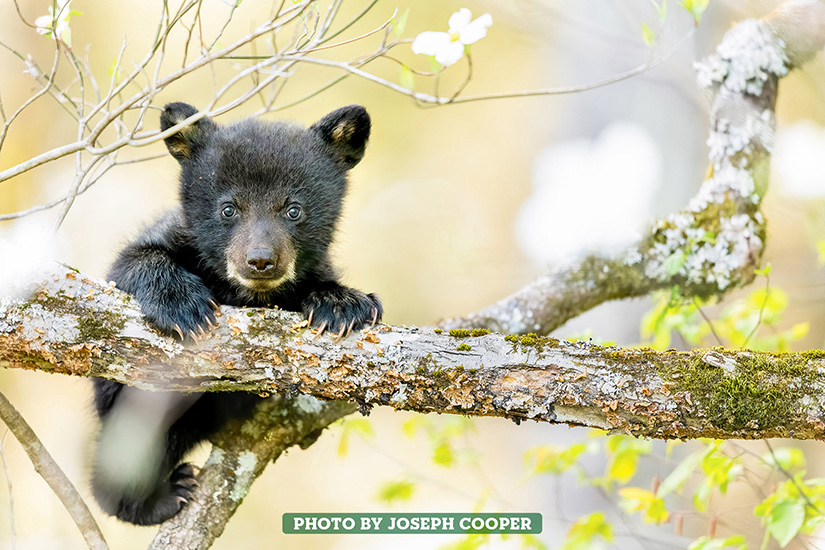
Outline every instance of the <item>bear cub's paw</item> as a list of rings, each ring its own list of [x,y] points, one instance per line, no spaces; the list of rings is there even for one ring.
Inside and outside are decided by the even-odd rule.
[[[373,293],[368,294],[355,289],[338,285],[327,289],[311,291],[302,304],[302,310],[312,327],[318,327],[317,335],[319,336],[326,330],[338,338],[348,336],[353,330],[357,330],[367,325],[373,325],[381,320],[383,308],[379,298]]]
[[[173,291],[167,292],[160,298],[149,300],[139,300],[143,312],[148,321],[163,333],[172,336],[176,336],[182,341],[189,339],[197,341],[207,331],[217,325],[216,313],[219,307],[213,298],[211,293],[203,283],[196,276],[191,276],[191,280],[180,282],[175,286]]]
[[[129,518],[121,518],[134,523],[150,525],[160,524],[174,516],[190,501],[195,490],[198,486],[195,467],[191,464],[185,463],[180,465],[172,472],[168,481],[168,487],[155,502],[151,509],[145,517]]]

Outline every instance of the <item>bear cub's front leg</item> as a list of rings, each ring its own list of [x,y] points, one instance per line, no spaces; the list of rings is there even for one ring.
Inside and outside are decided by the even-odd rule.
[[[177,265],[167,252],[139,243],[126,248],[121,254],[109,274],[119,288],[135,296],[146,319],[156,328],[167,335],[175,335],[182,340],[189,338],[195,339],[216,324],[215,310],[217,305],[211,293],[200,277]]]

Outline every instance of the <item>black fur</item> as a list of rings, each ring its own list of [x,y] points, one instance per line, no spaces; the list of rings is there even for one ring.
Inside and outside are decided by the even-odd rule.
[[[180,204],[121,251],[108,276],[122,289],[136,297],[148,321],[165,334],[189,339],[215,322],[214,305],[275,306],[305,313],[312,325],[339,334],[380,320],[383,308],[377,297],[339,284],[328,253],[347,187],[346,172],[362,159],[370,131],[370,118],[363,107],[352,105],[336,110],[307,129],[287,123],[246,120],[224,127],[205,117],[165,139],[169,152],[181,163]],[[92,489],[104,510],[125,521],[142,525],[157,524],[175,515],[188,500],[196,484],[193,466],[179,463],[187,451],[221,427],[228,418],[247,413],[258,398],[243,393],[209,394],[197,397],[174,396],[168,410],[139,404],[153,396],[108,380],[95,379],[95,407],[104,425],[98,445]],[[165,431],[157,458],[149,451],[138,474],[120,471],[105,463],[106,447],[118,438],[107,431],[107,424],[122,401],[130,414],[147,415],[146,424],[157,422]],[[182,102],[167,105],[160,119],[163,131],[198,113],[195,108]],[[158,422],[151,414],[167,415]]]

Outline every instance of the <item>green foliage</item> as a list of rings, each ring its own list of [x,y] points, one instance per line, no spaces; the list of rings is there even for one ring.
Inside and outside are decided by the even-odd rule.
[[[680,5],[688,11],[694,18],[695,24],[698,25],[704,12],[707,8],[710,0],[681,0]]]
[[[659,524],[668,520],[669,514],[665,506],[664,500],[651,491],[635,487],[627,487],[619,489],[618,493],[620,497],[620,506],[626,513],[630,514],[638,512],[643,512],[643,519],[645,523],[650,523]]]
[[[410,11],[410,8],[407,8],[399,15],[391,20],[393,32],[396,37],[400,39],[403,35],[408,19]]]
[[[657,12],[660,22],[664,22],[666,18],[667,10],[667,0],[662,0],[662,3],[660,4],[654,0],[651,0]]]
[[[451,467],[461,464],[472,464],[478,461],[478,453],[470,448],[456,448],[455,443],[465,435],[475,430],[475,426],[471,419],[458,416],[450,416],[439,418],[439,422],[434,422],[428,417],[418,415],[412,417],[403,423],[402,430],[409,437],[413,437],[422,432],[426,434],[431,444],[433,464],[444,467]]]
[[[663,266],[666,273],[670,276],[676,275],[681,269],[687,261],[687,253],[682,249],[678,249],[667,258],[665,260]]]
[[[441,441],[435,448],[433,452],[433,462],[438,465],[446,467],[451,467],[454,463],[454,456],[452,446],[446,441]]]
[[[742,471],[741,459],[737,457],[730,457],[721,452],[722,440],[717,440],[712,443],[702,457],[700,463],[701,469],[705,476],[698,486],[694,495],[694,505],[699,512],[707,512],[710,499],[715,489],[724,495],[729,485]]]
[[[371,423],[367,418],[348,418],[342,421],[342,428],[341,436],[338,447],[338,456],[343,458],[348,454],[350,434],[354,433],[363,439],[368,440],[374,439],[375,433]]]
[[[542,474],[549,474],[556,475],[564,473],[576,464],[579,456],[586,450],[587,446],[582,443],[578,443],[565,447],[560,447],[552,445],[544,445],[531,448],[525,452],[523,458],[528,476],[532,476]]]
[[[693,499],[694,505],[698,511],[703,512],[707,511],[708,505],[714,490],[718,490],[722,494],[726,493],[729,484],[734,481],[742,471],[741,457],[730,457],[722,452],[722,440],[703,440],[707,447],[691,454],[684,458],[665,479],[658,488],[657,496],[662,498],[673,492],[681,492],[687,482],[699,468],[704,477],[694,491]]]
[[[805,503],[800,499],[784,499],[773,502],[768,506],[760,506],[755,509],[755,515],[765,517],[766,532],[775,539],[784,548],[797,534],[803,525],[805,518]]]
[[[660,293],[655,306],[642,320],[641,331],[643,340],[650,342],[651,346],[658,349],[668,349],[671,344],[671,336],[674,331],[680,334],[685,341],[694,346],[708,345],[707,339],[712,335],[714,339],[713,344],[719,344],[732,348],[746,348],[764,351],[788,351],[791,344],[805,337],[809,329],[809,323],[798,323],[785,330],[778,329],[788,304],[788,296],[783,290],[767,284],[753,291],[747,297],[735,301],[723,309],[718,319],[708,323],[700,310],[707,305],[697,300],[688,302],[681,298],[678,287],[674,287],[666,294]],[[754,272],[767,278],[771,269],[769,265]],[[762,328],[771,329],[766,336],[759,333]]]
[[[650,441],[642,440],[623,435],[618,435],[608,438],[606,448],[608,459],[604,478],[598,481],[608,486],[613,482],[623,485],[629,482],[636,473],[639,457],[651,453],[652,445]]]
[[[655,32],[645,23],[643,23],[642,28],[642,37],[645,43],[649,47],[653,47],[655,43],[656,37]],[[681,264],[679,267],[681,268]],[[678,268],[676,271],[678,272]]]
[[[415,78],[413,72],[410,67],[405,64],[402,64],[399,69],[399,81],[400,85],[409,90],[414,90],[415,86]]]
[[[818,255],[818,260],[821,265],[825,265],[825,240],[821,240],[816,242],[816,248]]]
[[[521,540],[521,546],[522,550],[548,550],[548,548],[539,538],[532,534],[524,534],[518,536]]]
[[[382,502],[388,504],[393,504],[408,501],[412,498],[415,488],[415,483],[407,479],[401,479],[383,483],[379,489],[377,499]]]
[[[614,536],[612,526],[605,520],[605,516],[603,512],[595,512],[589,515],[584,516],[575,521],[568,531],[560,550],[596,550],[604,547],[602,541],[609,543],[614,541]]]
[[[658,497],[664,497],[668,495],[672,492],[681,492],[686,482],[691,478],[701,462],[704,456],[706,451],[700,450],[685,457],[670,473],[659,486],[657,493]]]
[[[800,449],[791,447],[782,447],[764,454],[761,458],[763,462],[777,469],[788,471],[804,468],[806,464],[804,453]]]
[[[754,510],[754,515],[761,518],[766,530],[762,548],[767,546],[769,538],[774,538],[783,549],[799,533],[809,534],[825,521],[823,514],[825,507],[825,479],[819,478],[804,480],[804,472],[799,472],[780,485],[775,492],[763,500]]]
[[[805,479],[806,458],[801,450],[785,445],[761,454],[743,451],[736,443],[706,439],[691,443],[690,451],[663,473],[662,482],[648,470],[657,462],[644,458],[653,452],[653,443],[624,435],[607,436],[606,431],[589,430],[585,439],[564,445],[542,444],[529,448],[523,455],[525,483],[540,475],[564,476],[572,474],[583,485],[594,485],[635,521],[661,526],[676,517],[708,518],[712,502],[717,505],[734,485],[746,491],[754,469],[764,469],[755,476],[765,488],[776,484],[776,490],[762,499],[753,511],[764,526],[763,548],[791,545],[796,536],[810,534],[825,522],[825,479]],[[781,356],[732,355],[718,348],[709,351],[720,361],[735,361],[734,371],[702,359],[702,354],[664,369],[658,374],[671,382],[670,391],[685,391],[714,422],[726,423],[735,429],[755,424],[761,427],[778,426],[802,398],[802,391],[792,382],[813,368],[806,360],[823,358],[825,351],[814,350],[785,359]],[[702,301],[685,301],[678,286],[661,295],[652,311],[643,319],[642,330],[656,348],[670,348],[672,335],[677,332],[688,344],[696,346],[721,343],[729,347],[750,347],[763,350],[785,350],[808,329],[804,323],[783,331],[782,322],[789,303],[786,293],[770,284],[771,266],[754,271],[764,284],[732,303],[712,308]],[[403,430],[410,438],[424,434],[430,441],[433,464],[456,469],[475,460],[475,455],[457,444],[473,425],[459,416],[435,420],[417,415],[404,423]],[[552,546],[561,550],[610,548],[616,535],[602,511],[595,511],[574,521],[563,541]],[[716,528],[709,529],[713,536],[703,536],[689,543],[688,550],[748,550],[744,534],[729,531],[716,535]],[[505,335],[515,351],[553,347],[558,343],[540,335]],[[460,550],[487,547],[493,542],[489,535],[469,535],[440,548]],[[603,454],[606,462],[602,476],[592,476],[581,462],[587,454]],[[543,542],[532,535],[502,535],[502,539],[519,537],[523,547],[545,550]],[[664,448],[667,459],[680,442],[672,441]],[[471,331],[452,336],[464,337],[476,335]],[[675,270],[681,259],[677,256],[672,261]],[[642,478],[651,486],[639,486]]]
[[[678,287],[673,287],[667,294],[659,293],[656,304],[653,309],[643,317],[640,329],[643,341],[649,342],[651,346],[657,349],[668,349],[671,345],[671,338],[674,331],[679,332],[686,341],[693,345],[699,345],[706,335],[710,334],[709,325],[701,317],[697,304],[692,302],[686,303],[681,297]]]

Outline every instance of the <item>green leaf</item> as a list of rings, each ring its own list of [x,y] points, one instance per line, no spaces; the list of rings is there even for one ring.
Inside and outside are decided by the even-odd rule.
[[[693,15],[695,24],[698,25],[704,12],[707,8],[710,0],[681,0],[680,5]]]
[[[788,305],[789,301],[787,293],[779,288],[760,288],[753,291],[748,297],[747,304],[756,311],[764,310],[764,314],[770,314],[775,315],[781,313]]]
[[[804,322],[800,323],[794,324],[790,332],[790,336],[792,340],[799,340],[803,338],[808,334],[810,326],[810,322]]]
[[[656,37],[655,32],[645,23],[643,23],[642,28],[642,36],[645,43],[649,47],[653,47],[655,43]]]
[[[620,505],[626,513],[631,513],[642,511],[645,513],[643,520],[647,523],[652,523],[659,524],[667,521],[669,515],[665,507],[663,499],[658,497],[650,491],[635,487],[628,487],[619,489],[618,493],[621,498]]]
[[[524,454],[524,462],[528,466],[530,475],[543,474],[553,474],[555,475],[563,473],[576,463],[577,457],[584,452],[587,448],[586,444],[578,443],[566,448],[560,448],[550,445],[546,445],[528,449]]]
[[[342,432],[337,451],[339,458],[343,458],[347,456],[348,452],[349,444],[349,431],[344,430]]]
[[[621,484],[625,484],[632,479],[636,472],[638,457],[637,453],[631,450],[626,450],[616,454],[609,466],[607,476]]]
[[[661,4],[658,4],[655,0],[651,0],[657,12],[660,21],[662,22],[666,19],[667,9],[667,0],[663,0]]]
[[[600,539],[608,543],[614,541],[614,536],[612,526],[605,520],[605,516],[603,512],[595,512],[589,515],[584,516],[575,521],[569,530],[562,545],[562,550],[588,550],[593,548],[595,543]]]
[[[408,437],[414,437],[418,430],[421,429],[430,430],[432,426],[431,420],[422,415],[415,415],[402,423],[402,432]]]
[[[784,500],[777,503],[772,507],[767,519],[766,529],[777,541],[783,548],[796,536],[802,526],[805,519],[805,502],[799,498],[794,500]]]
[[[379,500],[386,503],[393,503],[401,501],[408,501],[412,496],[416,485],[411,480],[396,480],[392,481],[386,482],[379,488],[378,495]]]
[[[816,247],[818,254],[818,258],[820,265],[825,264],[825,240],[821,240],[816,243]]]
[[[415,80],[414,75],[411,69],[406,65],[401,65],[399,72],[399,82],[401,86],[409,90],[413,90],[415,87]]]
[[[806,464],[804,453],[800,449],[791,447],[781,447],[776,449],[771,453],[766,453],[761,457],[763,461],[775,467],[780,467],[786,470],[790,470],[800,468],[804,468]]]
[[[669,257],[665,259],[663,266],[668,275],[672,276],[677,274],[685,264],[687,260],[687,256],[683,250],[679,249],[672,253]]]
[[[409,7],[399,16],[393,22],[393,32],[397,38],[401,38],[405,29],[410,11]]]
[[[767,276],[771,273],[772,267],[770,263],[769,263],[760,269],[756,269],[754,270],[754,274],[758,276]]]
[[[448,442],[442,442],[434,448],[433,459],[434,463],[442,466],[449,467],[454,464],[454,453]]]
[[[365,439],[373,439],[375,436],[375,432],[371,422],[365,418],[352,418],[350,419],[346,419],[343,425],[345,430],[349,430]]]
[[[705,451],[702,450],[691,454],[684,458],[663,481],[659,487],[656,496],[663,497],[675,491],[681,491],[685,483],[693,474],[704,456]]]
[[[354,433],[366,440],[373,439],[375,435],[371,422],[365,418],[353,418],[343,420],[341,438],[338,447],[338,456],[344,458],[348,453],[350,434]]]

